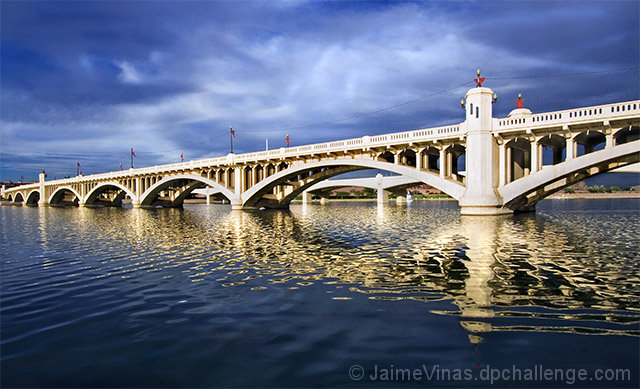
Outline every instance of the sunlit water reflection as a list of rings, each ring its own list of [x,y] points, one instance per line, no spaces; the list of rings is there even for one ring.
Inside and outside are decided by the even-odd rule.
[[[503,217],[461,217],[454,202],[419,202],[404,207],[338,203],[327,206],[292,206],[291,211],[235,212],[223,206],[189,206],[183,210],[165,210],[0,207],[2,386],[28,385],[45,386],[104,386],[367,385],[349,378],[349,367],[357,363],[369,371],[376,365],[417,367],[423,364],[458,368],[544,364],[556,367],[610,368],[627,367],[634,372],[632,382],[616,382],[614,386],[637,386],[640,325],[639,230],[640,204],[637,200],[567,201],[541,202],[537,214]],[[465,382],[438,382],[458,386]]]

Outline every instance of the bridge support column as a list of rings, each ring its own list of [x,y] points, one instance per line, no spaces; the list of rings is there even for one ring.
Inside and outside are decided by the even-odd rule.
[[[305,204],[311,204],[312,202],[312,195],[308,191],[304,191],[303,193],[302,191],[302,203]]]
[[[605,135],[605,148],[609,148],[614,147],[614,137],[612,132],[610,131],[609,133]]]
[[[444,146],[442,146],[439,151],[439,174],[441,178],[445,178],[446,176],[447,167],[446,158],[446,154],[447,154]]]
[[[237,166],[232,168],[229,175],[230,179],[232,177],[234,185],[232,187],[228,186],[231,190],[232,188],[235,195],[234,198],[230,199],[230,202],[232,206],[232,210],[251,209],[249,208],[244,208],[242,202],[241,197],[243,192],[244,182],[244,176],[243,172],[244,170],[241,166]],[[222,203],[225,203],[224,199]]]
[[[506,164],[507,162],[506,171],[506,183],[510,183],[512,179],[513,162],[512,153],[512,148],[508,147],[507,146],[506,153]]]
[[[377,204],[388,204],[389,202],[389,192],[388,192],[381,188],[378,188],[377,191]]]
[[[507,152],[506,143],[507,142],[503,141],[499,146],[499,186],[504,186],[507,182]]]
[[[566,140],[566,154],[565,161],[567,161],[571,160],[575,157],[576,153],[576,143],[573,138],[570,135]]]
[[[253,180],[252,185],[257,185],[259,181],[258,176],[258,165],[256,165],[252,167],[252,178]]]
[[[329,201],[329,199],[325,197],[321,197],[320,202],[321,205],[327,205]]]
[[[407,203],[407,199],[406,196],[398,195],[396,198],[396,205],[406,204]]]
[[[463,195],[459,200],[462,215],[494,215],[512,213],[511,209],[502,209],[502,200],[497,191],[499,180],[499,148],[496,140],[491,131],[493,122],[492,113],[492,90],[484,87],[477,87],[468,91],[465,99],[467,106],[465,110],[468,133],[466,141],[466,189]]]
[[[45,179],[46,175],[44,172],[39,174],[39,186],[40,198],[38,202],[38,206],[45,206],[49,205],[48,203],[48,199],[46,195],[45,188]]]
[[[541,154],[542,147],[538,142],[539,138],[534,136],[531,141],[531,149],[530,160],[531,164],[530,175],[540,170],[542,161]]]

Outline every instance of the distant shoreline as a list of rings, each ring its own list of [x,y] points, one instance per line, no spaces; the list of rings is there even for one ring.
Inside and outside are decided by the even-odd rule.
[[[617,192],[605,193],[592,193],[588,192],[568,193],[563,192],[561,193],[557,193],[546,198],[548,199],[594,199],[601,198],[605,199],[628,198],[640,198],[640,192],[624,191],[615,191]]]

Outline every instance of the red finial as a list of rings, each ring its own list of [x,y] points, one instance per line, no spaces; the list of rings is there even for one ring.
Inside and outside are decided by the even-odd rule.
[[[513,101],[517,104],[517,109],[521,109],[524,108],[523,105],[524,99],[522,99],[522,95],[520,92],[518,95],[518,100]]]
[[[480,69],[477,69],[477,73],[476,71],[478,77],[476,78],[474,78],[474,83],[475,81],[477,85],[475,86],[480,87],[481,87],[483,82],[485,81],[485,79],[484,77],[480,77]]]

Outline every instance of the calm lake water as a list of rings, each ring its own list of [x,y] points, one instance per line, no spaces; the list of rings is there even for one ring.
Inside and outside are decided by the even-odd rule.
[[[327,206],[292,206],[290,211],[237,212],[221,205],[152,210],[0,207],[0,288],[1,386],[179,387],[280,386],[488,386],[492,377],[496,386],[638,386],[640,357],[640,199],[610,200],[548,200],[539,204],[536,214],[501,217],[462,217],[455,202],[415,202],[407,206],[377,206],[372,203],[333,203]]]

